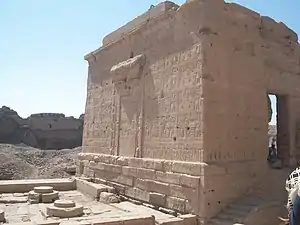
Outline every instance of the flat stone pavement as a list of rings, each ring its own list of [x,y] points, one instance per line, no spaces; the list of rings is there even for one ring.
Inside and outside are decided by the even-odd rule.
[[[141,222],[141,224],[148,224],[147,220],[153,215],[157,223],[162,224],[168,221],[178,221],[183,220],[173,216],[160,212],[142,205],[136,205],[130,202],[124,202],[112,204],[105,204],[94,200],[75,190],[73,191],[59,192],[60,198],[61,199],[71,200],[76,202],[76,204],[84,206],[84,215],[80,217],[67,219],[49,218],[46,214],[46,207],[50,204],[34,204],[30,205],[26,201],[28,193],[1,194],[0,201],[0,209],[4,210],[7,224],[18,224],[22,223],[23,225],[38,224],[60,224],[103,224],[102,221],[119,221],[134,219],[145,219],[145,223]]]

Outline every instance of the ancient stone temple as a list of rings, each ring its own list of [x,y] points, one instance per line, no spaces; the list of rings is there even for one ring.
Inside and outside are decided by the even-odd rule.
[[[297,34],[281,23],[233,3],[226,3],[221,0],[191,0],[180,6],[168,1],[159,4],[119,29],[106,36],[103,41],[103,46],[85,56],[89,64],[88,86],[83,139],[84,152],[79,155],[78,174],[105,181],[116,188],[122,195],[168,209],[180,212],[197,214],[201,218],[209,218],[217,214],[221,209],[244,193],[267,169],[266,161],[268,145],[268,116],[267,93],[276,94],[278,98],[278,150],[285,166],[295,163],[300,153],[296,151],[296,123],[300,118],[300,51]]]

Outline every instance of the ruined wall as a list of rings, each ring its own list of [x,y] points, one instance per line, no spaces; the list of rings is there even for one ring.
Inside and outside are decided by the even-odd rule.
[[[197,44],[189,35],[179,17],[174,18],[174,12],[169,12],[170,15],[166,14],[146,24],[134,33],[127,36],[115,43],[104,47],[95,54],[95,63],[91,62],[89,80],[84,137],[84,152],[113,153],[133,157],[140,140],[142,144],[142,157],[158,158],[191,161],[200,161],[203,153],[202,144],[202,132],[201,117],[202,101],[201,96],[202,92],[201,79],[201,43]],[[128,95],[121,93],[125,87],[112,82],[110,70],[113,66],[130,58],[132,52],[134,56],[142,54],[146,57],[147,64],[143,74],[144,78],[134,81],[135,83],[126,82],[127,88],[142,87],[144,84],[144,97],[141,90],[131,90],[132,94]],[[144,137],[138,141],[136,135],[139,129],[143,129]],[[143,107],[143,120],[144,126],[139,128],[139,118]]]
[[[137,29],[115,42],[105,46],[88,56],[89,66],[88,94],[86,107],[83,145],[84,153],[80,154],[77,174],[106,180],[109,184],[113,185],[123,194],[136,199],[181,212],[192,212],[200,215],[203,210],[200,207],[200,201],[203,190],[201,180],[205,164],[199,163],[203,161],[202,92],[202,50],[201,43],[190,34],[196,24],[186,24],[185,14],[176,14],[174,9],[169,8],[165,13],[144,23]],[[130,79],[131,73],[125,67],[141,56],[145,57],[146,63],[138,79]],[[112,66],[117,70],[127,70],[126,75],[116,72],[111,72]]]
[[[207,207],[207,214],[214,214],[229,202],[242,194],[247,187],[251,186],[254,181],[265,175],[267,151],[268,147],[268,128],[267,124],[268,118],[267,97],[268,93],[287,95],[288,100],[286,104],[279,105],[280,116],[279,127],[281,131],[278,141],[283,159],[288,163],[290,155],[294,150],[294,141],[295,118],[299,118],[299,87],[300,83],[299,48],[296,34],[281,23],[277,23],[268,17],[262,17],[258,14],[241,6],[234,4],[225,4],[221,1],[195,1],[190,4],[191,10],[201,7],[206,9],[203,25],[199,27],[200,37],[203,41],[205,60],[203,71],[207,78],[203,82],[204,110],[204,125],[205,129],[204,138],[205,162],[227,168],[227,172],[221,176],[209,177],[205,176],[205,186],[207,190],[214,190],[206,195],[212,207]]]
[[[155,17],[140,23],[135,22],[135,30],[130,24],[105,39],[103,47],[86,56],[89,64],[88,93],[86,107],[83,145],[84,153],[80,154],[77,173],[98,179],[115,186],[122,194],[163,207],[171,208],[180,212],[193,212],[204,218],[214,216],[220,209],[236,199],[265,172],[268,146],[268,122],[267,93],[288,94],[288,104],[282,106],[287,108],[287,122],[289,135],[285,135],[281,142],[287,141],[288,154],[293,152],[294,141],[292,124],[299,115],[298,89],[299,83],[299,54],[295,35],[284,26],[261,17],[257,14],[235,4],[227,4],[219,0],[193,0],[177,9],[164,5],[165,12]],[[146,59],[138,79],[132,79],[131,65],[140,56]],[[110,70],[115,66],[126,73],[115,73]]]

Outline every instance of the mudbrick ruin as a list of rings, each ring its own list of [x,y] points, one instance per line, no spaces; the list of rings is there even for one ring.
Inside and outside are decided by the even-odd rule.
[[[18,144],[22,143],[33,147],[46,150],[49,149],[60,149],[77,147],[82,145],[83,119],[83,113],[79,119],[72,117],[67,117],[63,114],[55,113],[44,113],[34,114],[25,119],[20,117],[17,112],[5,106],[0,109],[0,143]]]
[[[270,225],[279,224],[278,215],[287,215],[283,206],[287,197],[284,188],[284,181],[289,171],[288,166],[295,166],[299,161],[300,77],[300,50],[297,34],[282,23],[233,3],[226,3],[221,0],[189,0],[181,6],[168,1],[159,4],[107,36],[103,40],[103,46],[85,56],[89,64],[88,86],[83,135],[83,152],[78,154],[76,177],[68,179],[5,181],[0,182],[0,208],[0,221],[11,224],[29,224],[144,225],[162,224],[167,225],[190,225],[205,224],[216,225],[251,224]],[[268,94],[277,94],[277,144],[279,154],[285,168],[276,171],[268,167],[266,160],[268,145],[268,122],[270,118]]]

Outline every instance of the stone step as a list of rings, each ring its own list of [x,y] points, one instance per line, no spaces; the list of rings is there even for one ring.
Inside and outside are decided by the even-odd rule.
[[[23,193],[28,192],[34,189],[34,187],[39,186],[50,186],[54,188],[55,190],[60,191],[66,191],[75,190],[76,188],[76,183],[74,179],[36,179],[32,180],[6,180],[0,181],[0,193]]]

